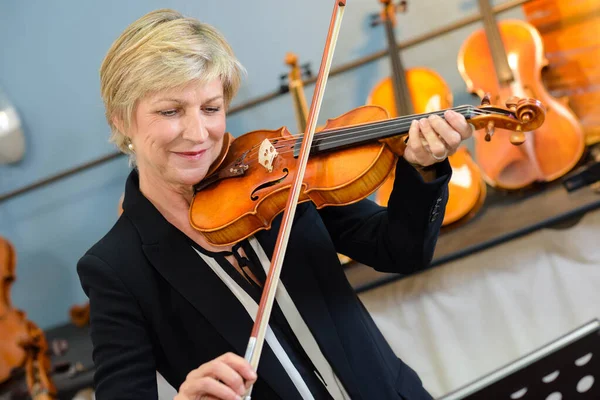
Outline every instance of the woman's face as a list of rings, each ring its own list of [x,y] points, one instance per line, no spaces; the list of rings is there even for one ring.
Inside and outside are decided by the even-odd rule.
[[[132,142],[136,156],[136,161],[141,178],[157,180],[172,186],[192,186],[204,178],[211,164],[219,155],[226,127],[226,121],[223,88],[220,78],[206,83],[192,82],[180,89],[157,92],[140,100],[136,108],[129,136]]]

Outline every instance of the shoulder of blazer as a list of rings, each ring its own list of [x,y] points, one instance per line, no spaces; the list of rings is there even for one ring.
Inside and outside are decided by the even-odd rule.
[[[110,230],[87,251],[84,256],[89,255],[99,258],[103,262],[111,267],[111,268],[128,287],[132,280],[136,280],[142,276],[142,274],[147,274],[147,270],[150,266],[147,261],[143,251],[141,238],[135,226],[124,212],[119,218]]]

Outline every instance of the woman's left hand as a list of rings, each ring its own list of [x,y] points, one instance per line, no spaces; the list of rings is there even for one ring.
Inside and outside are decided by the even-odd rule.
[[[473,129],[463,116],[451,110],[447,110],[442,118],[436,115],[432,115],[427,118],[419,120],[414,120],[409,131],[409,138],[403,156],[408,162],[417,167],[426,167],[445,160],[449,156],[455,153],[462,141],[471,137],[473,133]]]

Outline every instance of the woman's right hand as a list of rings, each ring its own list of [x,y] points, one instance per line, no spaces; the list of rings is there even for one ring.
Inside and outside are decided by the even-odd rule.
[[[173,400],[240,400],[252,384],[256,381],[257,377],[250,364],[243,358],[233,353],[227,353],[215,359],[202,365],[189,373],[180,388],[177,395]]]

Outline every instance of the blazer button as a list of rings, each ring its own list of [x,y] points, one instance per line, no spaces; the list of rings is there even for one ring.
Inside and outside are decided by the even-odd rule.
[[[439,216],[439,214],[436,210],[435,212],[433,212],[431,216],[430,221],[432,223],[436,221],[438,216]]]

